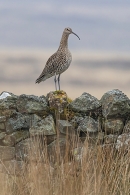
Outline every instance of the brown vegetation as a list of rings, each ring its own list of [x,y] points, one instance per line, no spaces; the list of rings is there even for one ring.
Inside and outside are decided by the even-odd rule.
[[[115,149],[112,145],[98,146],[90,147],[87,142],[84,142],[83,149],[80,155],[73,155],[69,159],[70,155],[67,144],[65,154],[63,158],[60,154],[60,149],[58,145],[55,151],[57,162],[53,165],[49,160],[47,152],[47,147],[46,143],[42,145],[38,138],[34,143],[34,147],[31,148],[29,152],[31,154],[28,162],[24,162],[21,168],[17,170],[16,174],[12,175],[5,165],[5,172],[0,174],[0,187],[1,195],[128,195],[130,188],[130,150],[126,154],[122,151],[118,152]],[[79,141],[75,141],[77,142],[73,145],[79,145]]]

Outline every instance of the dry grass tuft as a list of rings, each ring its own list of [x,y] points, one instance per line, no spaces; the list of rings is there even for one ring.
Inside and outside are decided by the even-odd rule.
[[[29,151],[30,155],[29,154],[30,158],[28,162],[24,162],[20,173],[18,174],[10,175],[3,173],[0,174],[0,187],[1,195],[128,195],[130,191],[130,151],[124,155],[123,152],[116,152],[113,146],[109,145],[104,147],[97,145],[94,147],[88,147],[88,143],[86,141],[83,146],[82,155],[77,158],[71,158],[71,161],[65,154],[65,158],[67,158],[52,166],[52,165],[49,161],[47,153],[47,145],[45,144],[41,145],[40,141],[37,139],[35,142],[34,147]],[[55,151],[57,156],[60,156],[60,151],[59,149]],[[36,155],[36,160],[34,157]],[[66,150],[68,152],[67,147]]]

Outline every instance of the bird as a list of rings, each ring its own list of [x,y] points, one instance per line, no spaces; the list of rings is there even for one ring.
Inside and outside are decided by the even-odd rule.
[[[73,32],[71,28],[68,27],[64,29],[61,39],[60,44],[57,51],[51,56],[49,58],[47,61],[43,70],[39,77],[36,79],[36,83],[38,83],[38,84],[43,81],[44,81],[49,78],[53,76],[54,76],[55,88],[57,92],[57,80],[58,82],[59,92],[60,90],[60,75],[69,68],[70,65],[72,60],[72,56],[68,48],[68,38],[70,34],[73,34],[79,38],[79,40],[80,40],[79,36],[75,33]],[[57,76],[58,74],[58,78]]]

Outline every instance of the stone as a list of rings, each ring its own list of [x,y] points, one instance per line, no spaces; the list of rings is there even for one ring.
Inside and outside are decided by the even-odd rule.
[[[3,99],[4,99],[11,96],[10,93],[4,91],[4,93],[3,91],[0,95],[0,100]]]
[[[74,126],[72,127],[76,127],[74,128],[77,129],[80,123],[84,118],[83,116],[75,116],[71,119],[70,123]]]
[[[43,159],[43,151],[42,142],[41,144],[40,139],[36,139],[28,138],[16,144],[15,148],[16,154],[16,160],[20,160],[30,162],[32,161],[37,162],[41,162]]]
[[[0,159],[3,160],[10,160],[15,158],[15,148],[13,147],[4,146],[0,146]]]
[[[71,136],[74,131],[73,126],[66,120],[59,120],[57,121],[58,123],[58,129],[60,133],[66,134],[70,135],[71,133]]]
[[[97,121],[92,118],[88,116],[86,116],[82,121],[81,119],[81,123],[80,121],[78,128],[77,129],[78,132],[82,131],[86,133],[87,135],[87,133],[90,134],[96,133],[100,130],[99,127],[98,121]]]
[[[11,133],[13,134],[7,135],[6,135],[2,141],[2,145],[11,146],[13,146],[17,143],[29,137],[29,131],[25,130],[20,130],[18,131]]]
[[[101,105],[98,99],[88,93],[84,93],[79,97],[77,98],[69,104],[69,108],[73,110],[75,112],[88,113],[86,114],[92,115],[90,114],[94,112],[96,113],[97,111],[97,115],[99,115],[98,111],[101,109],[98,109],[102,106]]]
[[[61,90],[62,91],[54,91],[47,94],[47,98],[49,103],[50,110],[56,110],[60,112],[61,113],[62,113],[68,104],[69,102],[69,100],[67,96],[66,92],[65,92]]]
[[[0,115],[2,116],[3,115],[7,117],[8,118],[13,115],[16,111],[17,110],[11,109],[6,109],[4,110],[0,110]]]
[[[103,117],[108,118],[117,117],[115,118],[123,117],[127,117],[130,112],[130,99],[121,91],[117,89],[115,89],[110,91],[109,91],[105,93],[102,97],[100,101],[102,105],[102,111]]]
[[[116,145],[116,149],[119,151],[123,151],[126,152],[130,150],[130,133],[125,133],[123,134],[118,136]]]
[[[7,134],[5,132],[1,132],[0,135],[0,146],[1,146],[5,145],[3,143],[3,141]]]
[[[66,135],[64,134],[55,135],[57,134],[53,135],[47,135],[46,137],[46,141],[47,145],[48,145],[54,141],[59,138],[66,138]]]
[[[105,135],[104,138],[104,144],[112,144],[117,142],[118,135],[114,134],[108,134],[110,135]]]
[[[25,163],[22,161],[11,160],[9,161],[4,161],[1,166],[2,166],[1,169],[2,172],[7,174],[10,175],[22,175],[25,169]]]
[[[77,132],[78,132],[82,142],[84,142],[84,141],[88,143],[89,145],[94,144],[101,144],[103,141],[104,134],[103,132],[99,132],[101,131],[99,122],[94,119],[90,117],[86,116],[79,124],[78,129],[77,127]]]
[[[34,114],[34,113],[36,114],[43,115],[47,113],[48,109],[47,101],[45,97],[43,96],[38,97],[38,96],[31,95],[27,95],[23,94],[24,95],[20,95],[17,100],[17,108],[20,113],[25,113]]]
[[[118,135],[122,133],[124,125],[123,120],[121,119],[106,119],[104,123],[103,128],[106,134],[118,134]]]
[[[67,160],[70,153],[70,144],[66,138],[60,138],[54,141],[50,144],[47,147],[48,157],[52,166],[59,164],[61,164],[61,162],[64,162],[67,157]]]
[[[32,144],[33,146],[33,140],[30,138],[28,138],[16,144],[15,148],[16,154],[16,160],[22,160],[22,161],[27,159],[30,151],[31,149]]]
[[[5,146],[9,146],[13,147],[15,144],[14,138],[13,140],[11,136],[6,134],[2,140],[1,139],[1,144],[0,145]]]
[[[11,93],[7,92],[2,92],[0,95],[0,109],[16,109],[16,106],[17,96]]]
[[[40,117],[36,115],[33,116],[32,124],[31,129],[30,127],[29,131],[31,135],[31,136],[42,135],[52,135],[56,134],[56,132],[54,120],[52,116],[53,115],[50,115],[43,119]]]
[[[6,117],[4,116],[0,116],[0,131],[5,131],[5,127]]]
[[[125,125],[123,131],[123,133],[130,133],[130,120],[128,120]]]
[[[30,125],[30,119],[29,115],[24,114],[26,115],[24,115],[18,112],[15,112],[8,120],[7,118],[6,125],[6,132],[9,134],[18,130],[25,129],[29,129]]]
[[[12,113],[16,110],[16,106],[17,96],[11,93],[7,92],[2,92],[0,95],[0,116],[8,116],[12,115]]]
[[[4,131],[5,129],[5,124],[4,123],[0,123],[0,130]]]
[[[34,127],[38,125],[39,121],[43,120],[45,117],[38,116],[37,114],[34,114],[30,115],[30,127]],[[40,126],[40,125],[39,124],[39,126]]]
[[[0,116],[0,123],[5,122],[6,122],[6,117],[4,116]]]
[[[7,134],[5,132],[1,132],[0,135],[0,140],[2,140]]]

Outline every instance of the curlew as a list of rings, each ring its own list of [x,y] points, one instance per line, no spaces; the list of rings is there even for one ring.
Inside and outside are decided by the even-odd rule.
[[[69,28],[65,28],[62,35],[59,47],[57,51],[50,57],[46,63],[46,64],[40,76],[37,78],[36,83],[41,83],[39,82],[44,81],[49,78],[53,76],[54,76],[55,87],[57,91],[57,82],[58,80],[59,91],[60,89],[60,77],[61,73],[62,73],[67,70],[70,65],[70,64],[72,60],[72,56],[68,48],[68,38],[70,34],[72,34],[76,35],[79,39],[80,40],[79,36],[73,32],[71,28],[67,27]],[[59,75],[58,76],[58,77],[55,76]]]

